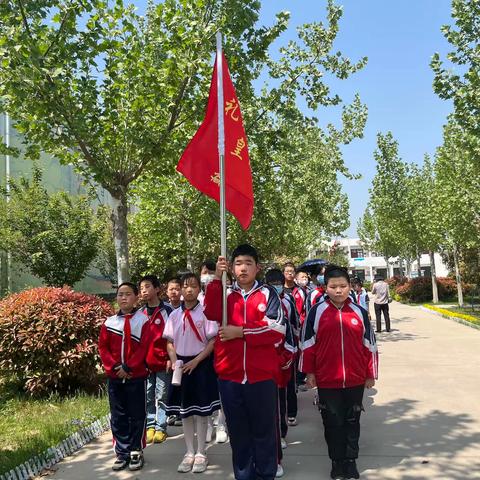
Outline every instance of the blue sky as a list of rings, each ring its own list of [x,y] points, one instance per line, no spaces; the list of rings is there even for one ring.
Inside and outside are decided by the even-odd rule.
[[[451,108],[450,103],[441,100],[433,93],[432,84],[433,76],[429,66],[431,56],[438,50],[443,57],[448,50],[448,45],[440,31],[441,24],[451,23],[450,11],[451,7],[450,0],[405,0],[401,1],[371,0],[345,0],[336,2],[345,7],[335,47],[354,60],[367,55],[368,62],[366,67],[346,81],[332,81],[331,86],[348,102],[357,91],[370,110],[364,138],[344,147],[344,159],[351,171],[362,174],[362,180],[352,181],[342,179],[344,190],[348,195],[350,203],[351,228],[345,233],[355,236],[357,222],[365,210],[368,200],[368,189],[375,174],[375,162],[372,156],[376,146],[376,133],[390,130],[398,141],[400,154],[406,162],[421,162],[425,153],[433,153],[442,140],[442,126]],[[295,27],[303,23],[320,20],[324,17],[326,0],[271,0],[263,2],[262,18],[265,23],[272,22],[276,11],[287,10],[291,12],[290,28],[286,37],[295,38]],[[323,124],[335,119],[335,112],[324,109],[316,113]]]
[[[332,90],[339,93],[346,102],[352,101],[355,92],[359,93],[363,102],[368,105],[369,115],[364,138],[344,147],[344,159],[351,172],[362,174],[362,180],[350,181],[342,178],[343,189],[349,196],[351,228],[345,233],[350,236],[356,235],[356,225],[368,203],[368,189],[375,172],[375,162],[373,158],[377,132],[391,131],[399,143],[400,156],[407,162],[421,162],[425,153],[433,154],[442,141],[442,127],[451,108],[451,103],[440,100],[432,91],[433,75],[429,66],[430,59],[434,52],[439,52],[443,58],[448,50],[448,45],[440,31],[441,25],[450,23],[451,0],[336,0],[345,9],[335,47],[354,60],[366,56],[369,60],[366,67],[346,81],[331,80]],[[296,27],[305,23],[324,19],[326,0],[263,0],[260,23],[269,25],[273,23],[276,11],[287,10],[291,12],[289,28],[275,47],[296,38]],[[315,113],[322,124],[338,121],[338,112],[334,109],[321,109]],[[146,0],[135,0],[142,12]]]

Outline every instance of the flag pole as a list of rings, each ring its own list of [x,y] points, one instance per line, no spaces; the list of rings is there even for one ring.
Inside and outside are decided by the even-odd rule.
[[[217,55],[216,54],[217,70],[217,94],[218,116],[218,143],[219,165],[220,187],[220,224],[221,246],[221,256],[226,258],[227,254],[226,229],[226,210],[225,187],[225,143],[224,120],[224,101],[223,88],[222,35],[219,30],[216,35]],[[222,325],[227,326],[227,293],[226,284],[227,276],[225,271],[222,275]]]

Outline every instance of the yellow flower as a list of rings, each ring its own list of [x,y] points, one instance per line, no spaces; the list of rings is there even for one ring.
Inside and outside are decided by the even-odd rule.
[[[427,304],[423,304],[424,307],[429,309],[440,313],[445,316],[450,317],[459,318],[467,321],[473,323],[480,324],[480,319],[476,317],[469,315],[461,313],[451,311],[446,309],[431,305]]]

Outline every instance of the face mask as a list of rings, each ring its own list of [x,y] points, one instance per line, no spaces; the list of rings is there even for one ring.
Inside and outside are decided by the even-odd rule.
[[[297,280],[296,282],[299,286],[304,287],[308,284],[308,279],[303,279],[301,280]]]
[[[325,283],[324,279],[324,275],[317,275],[317,281],[320,285],[324,285]]]
[[[202,285],[206,285],[211,282],[214,278],[214,275],[210,274],[204,274],[200,276],[200,280]]]
[[[272,285],[273,287],[279,295],[283,292],[283,286],[281,285]]]

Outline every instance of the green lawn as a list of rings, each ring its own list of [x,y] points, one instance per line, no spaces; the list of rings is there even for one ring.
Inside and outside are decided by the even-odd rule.
[[[46,399],[34,399],[17,392],[13,386],[0,378],[0,475],[38,454],[55,445],[68,436],[108,413],[108,402],[104,393],[97,395],[90,395],[83,393],[63,398],[53,395]]]

